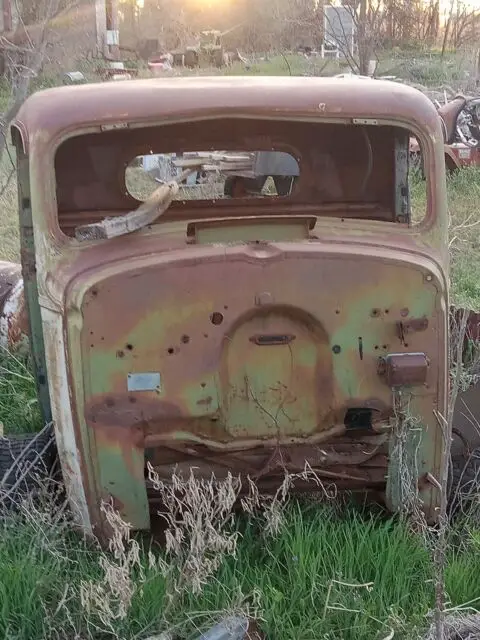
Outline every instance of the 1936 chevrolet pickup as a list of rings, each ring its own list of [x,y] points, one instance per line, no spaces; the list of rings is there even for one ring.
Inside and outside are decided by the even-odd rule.
[[[446,415],[448,388],[448,253],[444,143],[440,120],[432,103],[417,90],[387,81],[354,82],[347,79],[206,77],[148,80],[59,88],[33,94],[23,106],[12,129],[17,150],[24,279],[40,396],[46,419],[53,418],[63,474],[77,523],[90,533],[103,529],[100,500],[110,498],[134,529],[149,529],[153,495],[146,472],[147,460],[166,481],[175,469],[194,469],[199,476],[250,475],[264,492],[276,488],[286,472],[301,472],[307,464],[319,478],[342,487],[380,492],[391,510],[399,509],[402,498],[399,473],[392,455],[400,426],[426,516],[435,521],[440,497],[437,480],[446,450],[438,415]],[[183,182],[198,153],[238,155],[274,151],[289,155],[295,169],[290,188],[277,193],[274,186],[236,195],[225,189],[221,166],[206,183],[189,186]],[[426,179],[426,210],[412,215],[409,182],[409,140],[413,135],[421,145]],[[145,169],[150,157],[168,158],[172,167],[182,157],[184,173],[172,183]]]

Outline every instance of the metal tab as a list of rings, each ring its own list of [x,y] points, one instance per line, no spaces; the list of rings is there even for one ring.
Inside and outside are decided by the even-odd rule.
[[[155,391],[159,392],[161,388],[161,380],[160,373],[156,372],[146,372],[142,373],[129,373],[127,376],[127,387],[129,392],[138,391]]]
[[[378,125],[378,120],[373,118],[353,118],[352,122],[356,125],[367,125],[374,126]]]

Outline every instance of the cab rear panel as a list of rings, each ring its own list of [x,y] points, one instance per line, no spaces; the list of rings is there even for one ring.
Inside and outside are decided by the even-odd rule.
[[[334,480],[342,487],[386,491],[391,432],[396,422],[395,387],[408,394],[411,414],[424,416],[426,435],[418,440],[417,475],[437,472],[441,453],[441,433],[434,413],[441,405],[445,381],[438,371],[444,371],[446,318],[443,286],[434,266],[402,252],[308,241],[275,243],[248,243],[231,246],[196,246],[111,266],[77,280],[73,289],[85,292],[81,299],[81,328],[72,352],[81,354],[81,363],[72,358],[70,365],[73,375],[83,379],[84,397],[76,406],[78,421],[85,422],[84,441],[91,461],[96,491],[105,498],[112,496],[124,516],[138,528],[149,527],[148,484],[144,479],[147,460],[166,482],[175,470],[185,473],[191,466],[199,476],[224,476],[227,472],[255,478],[266,491],[278,485],[286,472],[302,472],[307,464],[326,483]]]

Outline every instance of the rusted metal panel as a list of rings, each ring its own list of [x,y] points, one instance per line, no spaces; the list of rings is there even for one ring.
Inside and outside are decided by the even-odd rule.
[[[480,380],[477,380],[476,384],[472,385],[469,389],[463,390],[459,393],[456,403],[453,420],[454,427],[462,437],[457,437],[455,433],[452,442],[452,451],[456,454],[463,453],[468,456],[468,452],[480,447]]]
[[[25,133],[24,143],[27,150],[33,132],[43,131],[47,142],[62,133],[90,126],[98,127],[112,125],[175,119],[180,120],[223,116],[228,113],[267,117],[312,117],[371,118],[373,112],[376,117],[410,122],[420,130],[441,133],[438,115],[432,103],[418,91],[402,84],[378,80],[364,81],[360,91],[356,80],[329,78],[278,77],[224,77],[163,78],[121,83],[86,85],[45,90],[30,97],[18,114],[17,123]]]
[[[76,519],[87,531],[102,526],[99,501],[110,497],[135,529],[149,528],[149,488],[145,480],[145,455],[165,474],[177,463],[186,467],[247,469],[267,487],[277,486],[285,460],[289,470],[301,470],[309,459],[321,476],[343,485],[384,490],[388,473],[387,442],[371,441],[366,449],[364,438],[389,434],[394,413],[391,388],[377,375],[378,359],[389,354],[425,353],[430,361],[424,382],[413,391],[412,410],[422,418],[426,435],[419,447],[419,474],[437,476],[442,459],[444,438],[434,412],[447,409],[447,227],[442,134],[434,106],[418,92],[391,83],[365,82],[360,91],[343,80],[237,78],[119,83],[104,87],[69,87],[31,97],[21,111],[18,124],[29,152],[35,262],[52,407],[69,494],[76,503]],[[142,154],[155,123],[163,123],[155,136],[186,147],[205,145],[207,129],[219,150],[232,134],[228,127],[198,127],[197,118],[237,119],[234,127],[248,140],[248,123],[257,137],[269,130],[265,145],[295,131],[306,155],[312,144],[307,121],[332,119],[345,125],[373,117],[377,123],[372,139],[387,159],[395,122],[409,123],[425,144],[429,212],[424,226],[412,232],[407,224],[395,224],[390,209],[371,221],[372,202],[361,201],[354,221],[351,203],[330,202],[319,216],[317,201],[308,198],[267,205],[273,217],[301,215],[304,234],[277,236],[272,228],[229,242],[228,225],[218,225],[205,244],[190,241],[186,226],[203,218],[256,218],[264,206],[227,203],[171,208],[170,218],[130,236],[80,243],[61,232],[129,209],[118,173],[118,151],[124,141],[129,153],[138,142]],[[376,191],[395,199],[393,175],[386,160]],[[428,318],[426,329],[400,337],[397,324]],[[438,497],[431,486],[421,489],[427,513],[434,519]],[[159,383],[128,388],[132,376],[154,376]],[[344,166],[352,159],[350,149],[342,147]],[[306,229],[305,217],[316,217],[315,229]],[[89,155],[92,146],[103,147],[103,154]],[[351,168],[360,189],[363,176]],[[307,177],[314,181],[313,163]]]
[[[466,330],[466,337],[468,340],[472,340],[476,342],[480,342],[480,313],[474,312],[470,312],[468,318]],[[461,314],[463,310],[457,310],[457,316]]]
[[[378,357],[394,345],[403,348],[395,330],[403,309],[410,307],[413,317],[429,315],[429,330],[422,334],[412,334],[410,349],[425,348],[432,354],[444,329],[437,281],[426,280],[422,269],[382,264],[382,282],[375,277],[380,262],[365,253],[336,255],[317,246],[309,249],[287,244],[281,246],[201,247],[164,258],[159,266],[153,258],[148,266],[110,274],[98,279],[83,299],[82,360],[88,368],[85,390],[86,422],[97,442],[109,448],[138,428],[137,449],[159,447],[170,455],[172,446],[185,443],[188,463],[210,460],[213,468],[216,451],[247,451],[252,447],[264,447],[263,461],[251,459],[249,468],[258,475],[277,447],[302,440],[311,451],[310,458],[301,453],[287,467],[298,472],[309,459],[315,464],[315,447],[322,449],[345,430],[344,418],[349,407],[382,407],[384,420],[393,415],[390,389],[376,374]],[[332,469],[319,467],[320,476],[367,485],[382,483],[386,476],[385,455],[376,475],[369,469],[358,471],[352,449],[345,464]],[[123,392],[133,366],[137,372],[158,372],[162,380],[160,391]],[[437,399],[438,387],[437,369],[428,370],[428,385],[419,390],[425,414]],[[117,459],[109,467],[116,477],[133,477],[133,459]],[[251,336],[296,336],[286,344],[259,345]],[[126,495],[115,494],[123,505],[132,505],[128,515],[133,516],[140,503],[130,489]],[[312,280],[331,283],[319,296],[310,295]],[[266,307],[257,305],[258,295],[270,294]],[[385,304],[380,313],[371,314],[380,298]],[[104,309],[123,321],[114,325]],[[363,352],[359,351],[358,336],[362,336]],[[433,410],[429,427],[435,428]],[[124,308],[124,299],[130,300],[129,309]],[[269,471],[279,470],[279,460]],[[201,284],[209,282],[208,294]],[[394,285],[401,280],[402,290]],[[213,275],[221,271],[221,280]],[[78,283],[79,291],[87,285]]]
[[[444,139],[447,144],[453,143],[456,133],[456,127],[458,118],[467,103],[467,99],[463,96],[457,96],[456,98],[445,105],[439,108],[438,113],[442,119],[444,132]]]

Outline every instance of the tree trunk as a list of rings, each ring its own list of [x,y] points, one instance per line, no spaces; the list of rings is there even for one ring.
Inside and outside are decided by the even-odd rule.
[[[451,3],[448,19],[445,28],[443,40],[442,45],[441,55],[441,59],[443,60],[448,43],[449,36],[452,19],[455,1],[456,0],[452,0]]]
[[[360,0],[360,5],[358,25],[358,43],[359,65],[359,69],[360,75],[368,75],[368,70],[369,48],[366,41],[367,37],[367,0]]]

